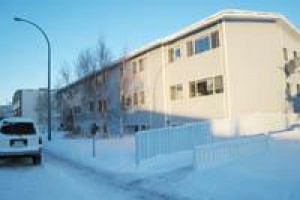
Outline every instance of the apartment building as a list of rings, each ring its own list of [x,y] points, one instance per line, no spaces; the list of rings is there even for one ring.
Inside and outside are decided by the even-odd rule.
[[[12,105],[0,105],[0,120],[6,117],[11,117],[13,116],[13,112]]]
[[[99,128],[99,131],[103,136],[119,134],[120,132],[120,94],[119,83],[120,71],[117,64],[112,64],[102,69],[88,75],[58,90],[56,97],[58,104],[58,109],[61,114],[60,123],[62,127],[67,130],[74,130],[75,132],[87,134],[90,133],[92,124],[96,123]]]
[[[157,40],[126,55],[112,64],[69,85],[59,90],[57,96],[60,103],[62,117],[61,121],[67,126],[72,126],[82,132],[88,132],[92,123],[96,122],[102,133],[130,133],[151,128],[156,128],[179,125],[200,120],[231,119],[238,121],[237,126],[241,129],[251,126],[261,120],[267,121],[271,126],[284,127],[289,120],[299,118],[300,98],[300,31],[281,14],[273,13],[232,10],[225,10],[189,26],[169,36]],[[252,125],[248,125],[247,121],[251,121]]]
[[[48,116],[47,105],[48,105],[47,90],[48,89],[41,88],[39,89],[22,89],[15,91],[15,92],[12,99],[12,107],[14,116],[29,118],[35,121],[41,130],[43,131],[46,129]],[[56,103],[54,97],[56,93],[55,89],[51,91],[52,99],[52,128],[57,128],[58,126],[58,122],[59,114],[56,109]]]
[[[244,11],[234,10],[227,10],[218,13],[168,36],[153,42],[133,52],[125,57],[123,61],[119,63],[121,71],[120,81],[121,85],[120,91],[122,107],[122,122],[125,132],[131,132],[151,128],[157,128],[172,125],[178,125],[193,121],[217,119],[223,118],[236,119],[252,116],[259,114],[262,118],[267,115],[270,119],[270,123],[284,123],[282,119],[296,115],[295,101],[289,101],[290,97],[299,101],[300,91],[300,69],[299,65],[300,47],[300,31],[281,14],[273,13]],[[287,70],[292,62],[293,70]]]

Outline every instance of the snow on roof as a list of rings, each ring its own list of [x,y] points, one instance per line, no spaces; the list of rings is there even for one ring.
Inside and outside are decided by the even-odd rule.
[[[278,20],[289,27],[293,31],[300,36],[300,32],[297,27],[290,23],[286,17],[279,13],[269,12],[264,12],[250,11],[234,9],[227,9],[219,12],[204,19],[190,25],[168,36],[157,39],[127,54],[111,63],[111,64],[96,72],[97,74],[109,69],[116,67],[125,60],[129,60],[152,49],[176,40],[196,30],[209,25],[218,21],[222,19],[249,19],[260,20],[258,19],[267,20]],[[82,81],[90,77],[92,75],[90,74],[60,89],[59,91],[63,91],[66,89],[78,84]]]
[[[147,51],[158,46],[162,45],[175,40],[181,37],[202,27],[204,27],[217,21],[223,19],[227,18],[234,19],[253,19],[276,20],[280,20],[284,23],[288,25],[293,31],[300,35],[300,31],[294,25],[289,22],[287,18],[282,15],[278,13],[268,12],[264,12],[250,11],[233,9],[229,9],[227,10],[223,10],[215,14],[197,22],[190,25],[170,35],[156,40],[152,42],[147,44],[136,50],[135,50],[128,54],[127,59],[129,59],[139,54]]]

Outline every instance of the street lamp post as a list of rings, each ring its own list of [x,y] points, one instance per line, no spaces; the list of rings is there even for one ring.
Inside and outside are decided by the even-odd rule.
[[[18,22],[24,22],[33,26],[39,30],[43,35],[47,43],[48,49],[48,87],[47,91],[48,97],[48,141],[51,141],[51,48],[49,39],[45,32],[41,27],[34,23],[26,19],[15,17],[14,20]]]

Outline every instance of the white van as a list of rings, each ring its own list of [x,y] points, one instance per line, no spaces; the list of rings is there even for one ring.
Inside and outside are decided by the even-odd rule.
[[[7,157],[32,157],[33,164],[37,165],[41,164],[42,158],[42,138],[38,133],[35,124],[32,120],[26,119],[19,117],[12,117],[3,119],[0,123],[0,158]]]

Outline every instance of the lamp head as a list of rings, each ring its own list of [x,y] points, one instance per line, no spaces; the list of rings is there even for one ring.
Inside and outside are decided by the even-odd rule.
[[[14,17],[14,21],[22,21],[22,19],[18,17]]]

